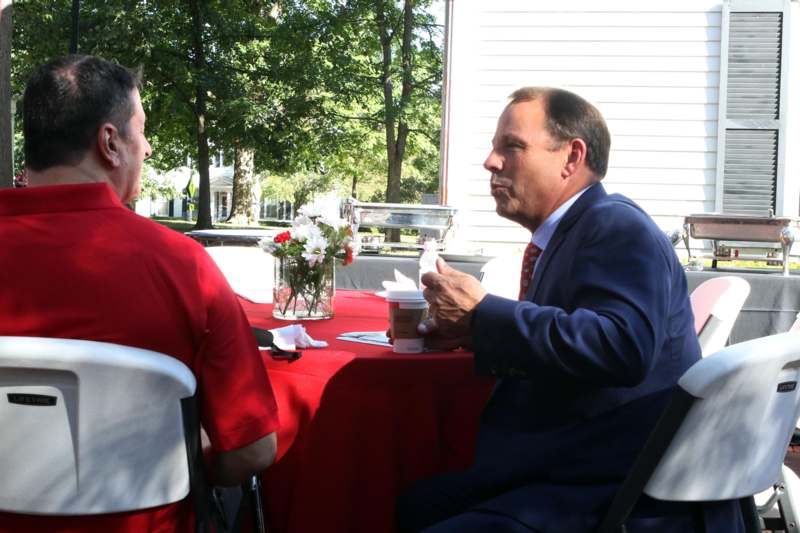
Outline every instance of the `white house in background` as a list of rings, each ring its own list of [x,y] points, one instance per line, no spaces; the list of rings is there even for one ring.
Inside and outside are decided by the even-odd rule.
[[[174,198],[165,198],[161,197],[154,199],[143,196],[136,200],[135,209],[136,213],[145,216],[184,217],[187,207],[187,203],[181,195],[181,191],[187,186],[191,170],[186,167],[180,167],[165,173],[158,173],[154,178],[164,185],[171,185],[174,190],[178,192],[178,197]]]
[[[457,238],[462,249],[492,254],[521,244],[530,237],[524,229],[496,215],[489,191],[489,174],[481,167],[490,147],[496,120],[514,88],[533,85],[567,87],[595,104],[606,117],[612,136],[610,167],[604,184],[608,190],[632,197],[666,230],[680,227],[685,215],[711,212],[767,215],[772,208],[778,216],[798,216],[800,189],[800,9],[799,0],[558,0],[503,0],[483,1],[447,0],[441,178],[442,204],[459,207]]]
[[[191,161],[186,165],[158,175],[157,179],[164,183],[170,183],[178,193],[177,198],[160,198],[153,200],[144,197],[136,201],[136,212],[144,216],[157,216],[186,217],[188,204],[181,193],[186,187],[191,176],[194,183],[194,188],[197,192],[199,178],[198,173],[191,166]],[[212,222],[223,221],[228,217],[232,205],[233,167],[224,165],[223,156],[220,154],[213,157],[209,169],[210,181]]]
[[[188,203],[182,194],[188,183],[191,175],[194,185],[194,190],[197,191],[199,178],[197,171],[191,167],[191,161],[187,161],[187,166],[182,166],[165,173],[158,174],[156,178],[163,183],[170,183],[178,194],[177,198],[160,198],[153,200],[146,198],[140,198],[136,203],[135,209],[138,214],[149,217],[156,216],[188,218]],[[218,154],[212,158],[211,165],[209,169],[210,176],[211,210],[213,222],[221,222],[228,218],[232,205],[233,177],[233,166],[225,166],[222,154]],[[291,202],[262,198],[256,207],[259,220],[263,222],[287,222],[292,220],[294,216],[294,210]],[[196,207],[193,214],[196,216]]]

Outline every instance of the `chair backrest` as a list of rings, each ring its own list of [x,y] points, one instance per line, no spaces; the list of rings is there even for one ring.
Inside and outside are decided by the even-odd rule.
[[[789,331],[796,331],[800,330],[800,313],[798,313],[796,317],[796,319],[790,328]]]
[[[707,280],[697,287],[690,295],[690,299],[695,321],[695,331],[700,342],[703,356],[709,355],[724,347],[732,330],[737,317],[750,291],[749,283],[740,277],[732,276],[723,276]]]
[[[484,264],[480,271],[480,281],[486,291],[492,294],[503,297],[516,300],[519,295],[519,285],[521,266],[523,257],[521,253],[516,253],[494,257]]]
[[[800,332],[789,332],[753,340],[730,346],[700,361],[690,368],[679,381],[678,386],[695,399],[644,490],[648,494],[658,499],[687,501],[725,500],[750,496],[769,487],[778,479],[785,454],[800,412]]]
[[[205,249],[223,273],[234,292],[243,297],[256,303],[272,303],[274,279],[274,259],[272,255],[255,246],[212,246]]]
[[[772,486],[779,478],[785,454],[800,411],[800,332],[789,332],[735,344],[697,362],[679,380],[674,397],[660,419],[614,500],[598,532],[617,532],[642,492],[658,500],[692,502],[730,500],[749,497]]]
[[[182,406],[195,394],[196,382],[191,371],[180,361],[156,352],[113,344],[79,340],[21,337],[0,337],[0,481],[0,510],[30,514],[83,515],[127,511],[152,507],[182,500],[190,491],[190,470]]]

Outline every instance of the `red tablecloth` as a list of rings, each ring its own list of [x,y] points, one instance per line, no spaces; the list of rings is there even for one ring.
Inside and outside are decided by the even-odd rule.
[[[474,377],[471,353],[395,354],[383,347],[335,340],[342,332],[385,330],[387,323],[386,301],[368,292],[336,291],[335,316],[332,320],[303,322],[311,337],[330,342],[327,349],[306,349],[298,362],[274,361],[267,351],[263,352],[278,403],[281,425],[278,435],[278,459],[263,476],[265,500],[270,531],[279,533],[354,532],[394,532],[393,517],[395,497],[414,481],[446,470],[462,468],[471,462],[479,414],[490,392],[492,380]],[[242,302],[253,326],[273,329],[290,323],[271,318],[271,306]]]

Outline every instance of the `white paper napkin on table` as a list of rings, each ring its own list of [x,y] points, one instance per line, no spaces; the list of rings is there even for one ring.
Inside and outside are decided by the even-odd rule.
[[[296,324],[270,330],[273,335],[273,341],[275,345],[284,350],[291,351],[300,348],[323,348],[328,346],[328,342],[315,340],[309,336],[303,325],[299,324]]]
[[[404,290],[417,290],[418,288],[416,283],[410,278],[406,276],[396,269],[394,269],[395,280],[390,280],[382,281],[381,283],[385,290],[376,293],[378,296],[385,297],[387,291]]]

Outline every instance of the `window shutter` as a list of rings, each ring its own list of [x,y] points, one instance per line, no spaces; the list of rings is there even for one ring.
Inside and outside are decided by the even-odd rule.
[[[720,87],[717,170],[717,210],[724,213],[767,216],[771,213],[782,214],[783,170],[782,158],[785,126],[784,66],[787,26],[788,0],[728,0],[723,6],[723,27]]]

